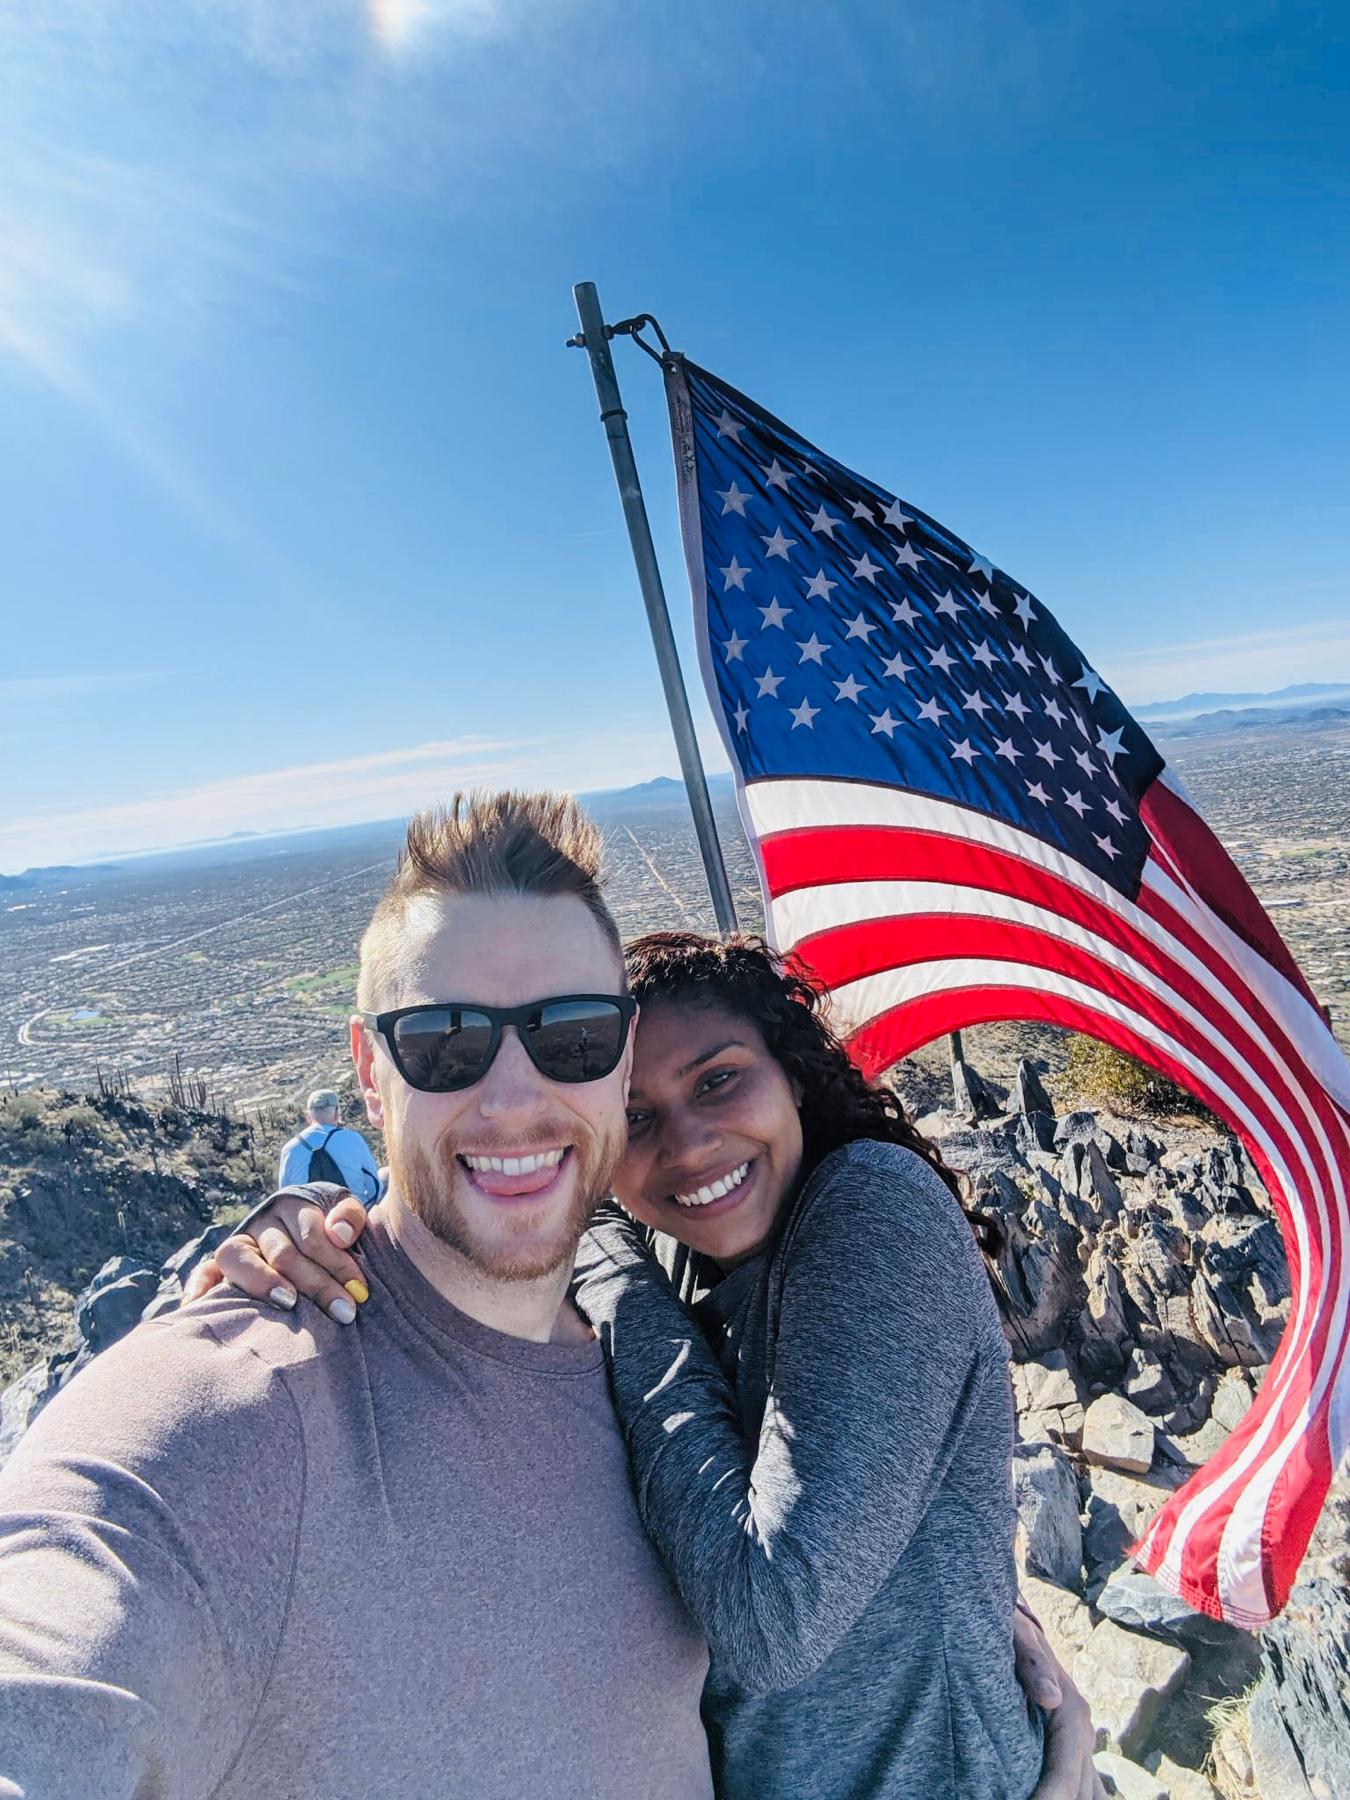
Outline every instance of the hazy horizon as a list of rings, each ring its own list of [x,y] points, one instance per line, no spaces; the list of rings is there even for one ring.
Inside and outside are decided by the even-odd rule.
[[[257,841],[324,831],[358,830],[397,823],[422,805],[430,804],[464,782],[456,780],[451,788],[420,794],[409,806],[379,815],[369,814],[271,825],[263,828],[238,827],[215,834],[159,843],[145,843],[28,865],[20,869],[0,869],[0,877],[13,877],[50,867],[85,867],[226,845],[240,840]],[[1198,698],[1215,707],[1227,702],[1256,711],[1284,705],[1295,711],[1350,694],[1350,682],[1312,682],[1289,684],[1279,690],[1200,693],[1193,690],[1168,701],[1139,702],[1136,709],[1145,715],[1166,710],[1168,717],[1144,718],[1155,730],[1192,719],[1196,713],[1177,713],[1172,710]],[[620,783],[610,782],[587,785],[554,781],[544,777],[523,784],[562,788],[586,800],[628,792],[658,780],[681,786],[682,778],[670,772],[674,759],[673,747],[668,753],[665,767]],[[705,770],[709,781],[730,779],[731,772],[719,745],[710,754],[704,745]],[[1295,699],[1288,696],[1302,688],[1310,691]],[[509,775],[501,782],[520,786]]]

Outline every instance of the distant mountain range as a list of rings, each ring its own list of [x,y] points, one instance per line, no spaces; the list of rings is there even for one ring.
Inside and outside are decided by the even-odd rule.
[[[1132,709],[1134,717],[1142,723],[1195,718],[1201,714],[1218,710],[1244,709],[1294,708],[1340,701],[1350,702],[1350,683],[1303,683],[1264,693],[1192,693],[1175,700],[1145,704]]]
[[[628,787],[578,795],[579,801],[597,822],[604,823],[620,815],[631,817],[637,814],[665,813],[683,810],[688,807],[683,780],[664,776]],[[716,802],[734,795],[734,780],[728,771],[707,776],[710,799]]]
[[[1134,716],[1162,740],[1256,729],[1316,729],[1350,722],[1350,683],[1302,683],[1265,693],[1191,693],[1173,701],[1150,703],[1133,708]],[[33,868],[16,875],[0,875],[0,895],[145,871],[149,865],[160,869],[170,864],[204,866],[225,859],[326,848],[340,849],[369,841],[376,856],[402,836],[403,820],[397,819],[324,829],[262,834],[240,830],[225,838],[151,851],[109,862]],[[661,776],[632,786],[578,795],[588,812],[603,825],[619,818],[681,812],[687,804],[682,780]],[[709,795],[717,804],[731,799],[735,789],[729,771],[708,776]]]

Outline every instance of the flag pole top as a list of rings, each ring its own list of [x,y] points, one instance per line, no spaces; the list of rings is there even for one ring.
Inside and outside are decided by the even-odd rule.
[[[602,323],[603,336],[607,341],[619,336],[627,336],[654,360],[663,365],[669,360],[675,360],[681,353],[673,351],[659,322],[654,315],[645,312],[612,324]],[[566,341],[566,347],[588,348],[585,331],[579,331]],[[641,334],[648,327],[656,335],[660,349],[647,342]],[[575,295],[580,296],[581,290],[588,287],[594,294],[594,284],[580,283],[574,290]]]
[[[607,325],[594,283],[582,282],[572,288],[581,329],[567,344],[587,351],[655,652],[673,734],[719,933],[725,936],[737,930],[737,919],[673,634],[619,386],[610,351],[610,340],[627,335],[665,370],[680,364],[657,320],[648,312]],[[643,339],[643,330],[653,331],[661,349]]]

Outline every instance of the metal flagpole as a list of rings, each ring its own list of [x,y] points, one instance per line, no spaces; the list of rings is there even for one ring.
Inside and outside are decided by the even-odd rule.
[[[724,935],[737,930],[737,920],[664,594],[663,587],[610,349],[614,328],[605,325],[595,285],[584,281],[572,289],[582,333],[569,342],[587,350],[609,446],[680,762],[719,931]]]

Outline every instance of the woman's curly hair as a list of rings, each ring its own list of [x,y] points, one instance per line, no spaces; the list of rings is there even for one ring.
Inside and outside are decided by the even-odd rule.
[[[630,990],[642,1006],[665,1002],[722,1006],[744,1017],[758,1028],[771,1055],[801,1090],[800,1115],[803,1133],[803,1176],[808,1175],[828,1153],[858,1139],[871,1139],[900,1144],[922,1158],[947,1185],[966,1211],[984,1249],[994,1248],[988,1234],[993,1222],[966,1209],[958,1178],[944,1163],[936,1149],[912,1126],[896,1093],[869,1081],[851,1059],[825,1017],[823,996],[801,973],[757,936],[738,934],[720,940],[689,931],[661,931],[644,935],[625,946],[625,956]]]

